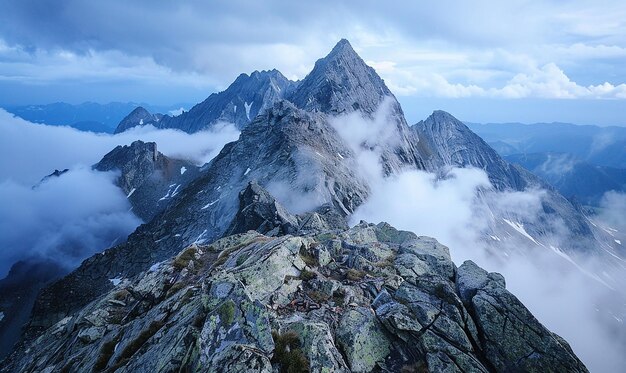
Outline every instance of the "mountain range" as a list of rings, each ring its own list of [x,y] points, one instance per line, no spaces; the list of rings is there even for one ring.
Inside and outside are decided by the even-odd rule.
[[[115,148],[93,167],[97,170],[119,170],[118,186],[124,190],[135,212],[146,221],[123,243],[86,259],[78,268],[40,291],[21,341],[5,361],[2,371],[199,371],[448,371],[452,372],[587,371],[564,339],[546,329],[506,287],[501,275],[487,272],[469,260],[457,268],[445,247],[434,239],[400,231],[384,223],[375,225],[362,222],[350,229],[350,216],[372,196],[374,181],[363,167],[364,156],[373,157],[382,177],[392,178],[408,170],[433,173],[445,179],[453,168],[475,168],[485,171],[491,185],[482,187],[479,196],[490,213],[481,239],[500,260],[531,246],[576,264],[579,254],[591,255],[608,266],[605,277],[589,276],[609,286],[620,283],[608,273],[624,259],[624,249],[605,228],[592,223],[582,210],[533,173],[506,160],[462,122],[441,110],[410,127],[398,102],[378,74],[359,57],[347,40],[341,40],[302,81],[292,82],[275,70],[240,75],[230,86],[176,117],[153,113],[139,106],[119,122],[117,133],[145,124],[193,133],[231,121],[242,131],[238,140],[227,144],[215,158],[201,167],[162,155],[154,143],[137,142]],[[543,190],[539,214],[531,219],[521,211],[502,209],[493,199],[498,193]],[[350,121],[358,121],[367,135],[355,143],[344,136]]]

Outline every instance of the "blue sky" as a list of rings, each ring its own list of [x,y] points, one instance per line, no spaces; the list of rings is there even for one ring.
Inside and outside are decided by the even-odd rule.
[[[199,102],[211,93],[226,88],[240,72],[276,68],[292,79],[301,79],[310,71],[316,59],[325,55],[340,38],[348,38],[357,52],[378,71],[401,102],[410,122],[417,121],[436,109],[448,110],[463,120],[485,122],[519,121],[524,122],[560,121],[584,124],[626,125],[626,3],[620,0],[570,1],[441,1],[428,3],[409,1],[382,2],[378,1],[346,2],[323,0],[312,3],[281,1],[254,2],[248,1],[177,2],[112,0],[103,2],[73,0],[53,1],[22,0],[16,1],[0,0],[0,105],[40,103],[94,101],[98,102],[129,101],[163,104]]]

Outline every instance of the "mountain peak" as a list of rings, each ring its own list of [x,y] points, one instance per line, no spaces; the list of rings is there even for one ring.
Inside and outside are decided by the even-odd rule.
[[[379,76],[354,50],[346,39],[341,39],[327,56],[318,60],[315,64],[314,68],[300,84],[288,99],[300,108],[312,111],[319,111],[332,114],[338,114],[359,110],[365,113],[370,114],[374,112],[385,97],[393,95]]]
[[[333,48],[327,57],[333,56],[341,54],[352,54],[356,56],[357,57],[359,57],[348,40],[346,39],[341,39]]]

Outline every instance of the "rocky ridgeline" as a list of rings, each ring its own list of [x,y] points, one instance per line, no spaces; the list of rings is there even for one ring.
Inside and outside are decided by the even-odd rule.
[[[382,371],[407,372],[587,372],[564,340],[541,325],[513,294],[506,291],[504,278],[496,273],[488,273],[469,260],[457,268],[451,259],[447,248],[434,239],[396,230],[384,222],[377,225],[362,222],[353,228],[329,229],[339,218],[322,210],[300,216],[292,215],[257,184],[251,183],[240,195],[240,207],[227,236],[208,245],[191,245],[172,258],[156,264],[133,278],[125,279],[82,309],[64,318],[18,350],[5,363],[1,371],[48,372],[134,372],[143,371],[166,372],[195,371],[234,372],[359,372]]]

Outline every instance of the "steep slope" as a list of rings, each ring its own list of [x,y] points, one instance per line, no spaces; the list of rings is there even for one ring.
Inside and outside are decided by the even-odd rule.
[[[446,112],[436,110],[429,118],[412,126],[427,152],[426,160],[429,170],[439,172],[449,167],[475,167],[485,170],[495,189],[499,191],[524,191],[543,190],[546,194],[541,196],[542,211],[538,216],[526,217],[523,211],[502,211],[492,204],[491,213],[490,231],[484,234],[495,248],[502,246],[500,242],[510,240],[526,244],[518,247],[527,247],[530,239],[533,245],[542,246],[560,255],[587,253],[609,258],[607,249],[614,253],[618,252],[612,239],[591,224],[587,218],[551,186],[519,165],[510,164],[503,159],[485,142],[464,124]],[[489,196],[484,194],[485,203],[490,204]]]
[[[133,212],[145,221],[149,221],[158,213],[163,210],[172,199],[190,182],[198,176],[199,168],[189,161],[170,158],[157,151],[157,143],[145,143],[138,140],[127,146],[119,146],[108,153],[93,168],[99,171],[120,171],[116,184],[122,189],[133,206]]]
[[[286,78],[277,70],[269,71],[254,71],[251,75],[242,74],[224,91],[210,95],[205,101],[196,105],[188,111],[174,117],[166,115],[161,117],[157,114],[153,116],[155,120],[147,120],[141,116],[131,117],[131,115],[123,120],[118,126],[116,133],[122,132],[131,127],[146,124],[151,124],[158,128],[173,128],[192,133],[208,128],[220,122],[234,123],[238,129],[242,129],[254,119],[257,115],[273,105],[277,101],[283,98],[285,94],[294,84]]]
[[[191,245],[173,257],[119,284],[48,329],[38,339],[15,352],[1,368],[1,372],[24,371],[161,371],[270,372],[274,371],[353,372],[385,371],[508,372],[514,371],[583,372],[588,371],[564,340],[541,325],[516,297],[506,290],[503,277],[496,273],[488,273],[470,261],[457,268],[451,260],[447,248],[433,239],[397,230],[384,223],[374,225],[363,222],[349,230],[314,230],[303,236],[295,224],[291,235],[272,237],[251,231],[226,237],[207,245]],[[259,210],[272,209],[289,213],[256,186],[245,191],[265,200],[253,202]],[[239,214],[252,207],[242,197]]]
[[[291,94],[286,97],[297,106],[310,111],[319,111],[331,114],[339,114],[357,110],[369,114],[373,114],[385,97],[393,96],[377,73],[360,58],[347,40],[342,39],[327,56],[317,61],[313,69]]]

